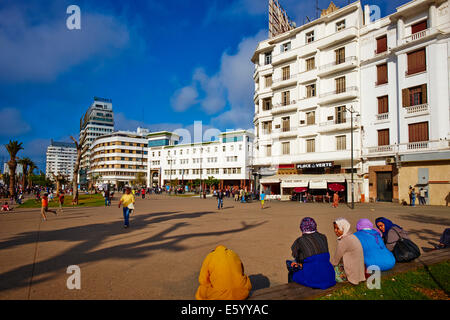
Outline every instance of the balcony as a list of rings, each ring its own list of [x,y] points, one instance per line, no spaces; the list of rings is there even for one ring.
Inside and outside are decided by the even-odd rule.
[[[292,101],[284,103],[282,103],[274,104],[272,109],[271,111],[272,115],[274,114],[287,113],[285,112],[297,111],[297,107],[296,100],[292,100]]]
[[[405,115],[404,113],[405,118],[408,118],[418,116],[426,115],[430,114],[429,109],[429,105],[427,104],[419,104],[421,105],[417,105],[403,108],[406,113]]]
[[[396,145],[382,145],[384,146],[379,146],[366,148],[365,153],[367,153],[369,155],[379,155],[377,154],[383,155],[395,153],[394,152]]]
[[[410,35],[404,38],[404,43],[408,44],[409,43],[417,41],[425,38],[435,33],[436,30],[434,28],[431,28],[424,30]]]
[[[297,75],[290,75],[287,77],[283,77],[278,79],[274,79],[272,82],[272,88],[273,90],[289,86],[296,85],[297,81]]]
[[[388,120],[389,118],[389,113],[381,113],[383,114],[378,114],[376,115],[376,119],[377,121],[381,121]]]
[[[359,91],[358,87],[354,86],[350,87],[348,87],[341,91],[334,90],[334,91],[323,94],[322,94],[318,97],[320,98],[318,103],[321,105],[326,104],[335,103],[340,101],[349,100],[353,99],[358,97],[358,93]]]
[[[340,72],[357,67],[358,63],[358,58],[355,56],[349,56],[351,57],[347,57],[343,60],[339,61],[335,61],[333,62],[319,67],[318,76],[321,77],[329,75],[335,73]]]
[[[424,151],[437,151],[450,150],[450,141],[443,139],[445,140],[435,140],[415,142],[411,142],[392,145],[377,146],[373,147],[364,148],[362,153],[368,156],[384,156],[391,155],[399,153],[400,154],[414,153]]]
[[[319,123],[319,127],[317,131],[321,133],[328,132],[337,131],[341,131],[350,130],[352,125],[351,121],[351,117],[347,117],[340,121],[335,120],[331,120],[324,122]],[[360,121],[359,117],[354,116],[353,119],[353,127],[354,129],[359,128]]]

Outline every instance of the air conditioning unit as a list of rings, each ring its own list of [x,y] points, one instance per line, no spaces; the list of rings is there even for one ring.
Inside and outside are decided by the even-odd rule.
[[[393,158],[387,158],[386,160],[386,164],[394,164],[395,163],[395,159]]]

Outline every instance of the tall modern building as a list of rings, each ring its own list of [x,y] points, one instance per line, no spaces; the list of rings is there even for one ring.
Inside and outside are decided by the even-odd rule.
[[[57,142],[51,140],[51,144],[48,146],[46,154],[46,177],[53,180],[53,175],[63,175],[67,177],[67,180],[71,181],[73,178],[73,172],[76,159],[77,155],[77,151],[73,143]]]
[[[95,185],[110,184],[120,188],[126,185],[131,185],[137,179],[139,172],[143,181],[143,185],[146,185],[148,150],[147,141],[148,129],[138,128],[136,132],[122,131],[118,131],[98,137],[92,142],[90,149],[90,166],[88,170],[88,177]]]
[[[114,117],[112,104],[112,100],[102,98],[94,97],[94,101],[82,118],[80,120],[80,140],[84,137],[86,137],[83,147],[88,146],[88,150],[83,157],[80,164],[80,176],[79,183],[82,185],[86,185],[88,181],[87,171],[88,171],[90,164],[90,152],[89,148],[94,140],[99,137],[114,132]]]
[[[356,201],[408,201],[408,186],[427,189],[428,202],[432,204],[445,204],[445,197],[449,195],[450,178],[449,115],[450,44],[449,40],[450,14],[449,0],[415,0],[397,8],[396,12],[387,17],[374,19],[369,6],[362,8],[359,0],[340,9],[331,3],[318,19],[260,42],[252,58],[255,68],[253,76],[255,84],[255,169],[261,178],[261,185],[268,192],[288,197],[295,189],[321,195],[338,188],[349,202],[353,196]]]

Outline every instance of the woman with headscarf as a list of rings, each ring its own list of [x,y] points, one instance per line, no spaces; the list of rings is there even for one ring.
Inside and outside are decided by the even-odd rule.
[[[288,282],[293,281],[302,285],[313,288],[325,289],[336,285],[335,274],[333,267],[330,262],[330,258],[326,236],[317,231],[317,225],[313,218],[307,217],[301,221],[300,227],[302,234],[291,246],[292,254],[296,261],[287,261],[295,271],[290,270]]]
[[[335,232],[337,236],[337,245],[335,253],[330,262],[335,266],[336,278],[336,282],[342,282],[347,280],[356,286],[360,282],[365,281],[365,276],[364,255],[361,243],[356,236],[350,233],[350,224],[345,218],[338,218],[333,223]]]
[[[407,233],[399,226],[388,219],[383,217],[380,217],[375,220],[377,228],[382,232],[385,245],[389,251],[393,251],[394,248],[400,238],[409,239]]]
[[[247,298],[252,287],[250,280],[244,273],[244,267],[238,255],[233,250],[229,249],[222,245],[218,245],[216,249],[207,255],[202,265],[199,277],[199,286],[195,296],[197,300],[242,300]]]
[[[359,239],[363,248],[364,256],[364,262],[367,267],[374,265],[378,266],[382,272],[390,269],[394,267],[396,261],[394,256],[386,247],[381,236],[381,232],[378,230],[373,228],[373,224],[367,219],[362,219],[358,221],[356,228],[357,228],[357,232],[353,234]]]

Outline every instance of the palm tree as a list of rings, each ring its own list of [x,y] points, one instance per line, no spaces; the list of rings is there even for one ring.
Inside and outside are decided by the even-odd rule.
[[[32,161],[30,158],[26,157],[23,158],[17,161],[18,163],[22,165],[23,169],[22,182],[22,186],[24,190],[26,187],[28,175],[28,169]]]
[[[9,190],[11,195],[15,195],[16,174],[17,162],[17,153],[21,150],[23,150],[22,144],[17,141],[11,141],[11,139],[7,145],[5,145],[5,146],[10,156],[10,159],[7,164],[8,164],[10,175],[10,181]]]
[[[74,168],[73,177],[73,182],[72,186],[73,190],[73,199],[72,204],[74,204],[78,205],[78,176],[80,168],[80,164],[82,156],[84,155],[88,148],[88,145],[84,146],[85,138],[86,140],[86,135],[83,135],[80,139],[79,144],[77,141],[73,136],[69,137],[73,140],[77,150],[77,157]]]
[[[28,166],[28,186],[31,188],[33,185],[32,181],[32,177],[34,173],[34,170],[38,168],[37,167],[33,161],[31,159]]]

